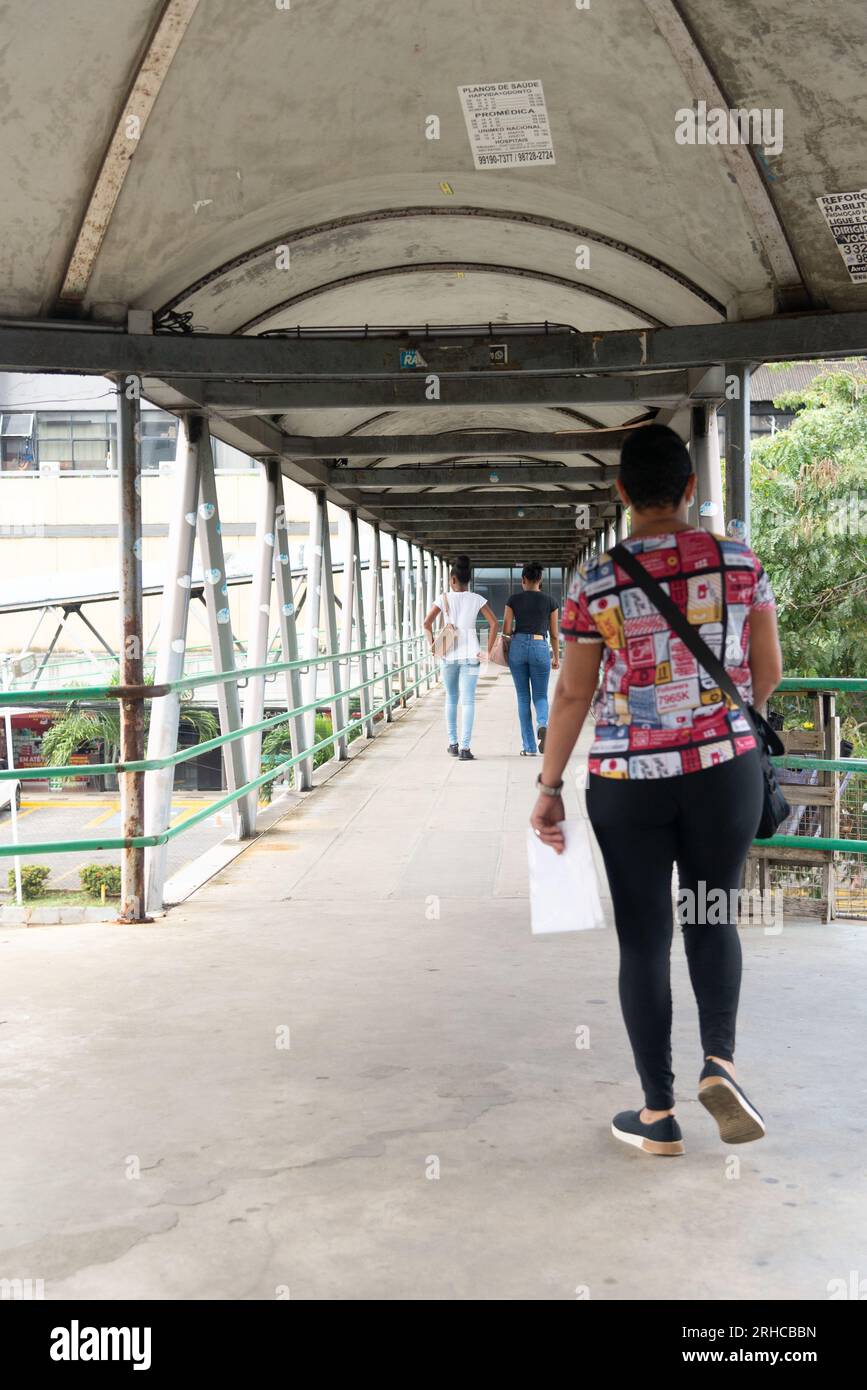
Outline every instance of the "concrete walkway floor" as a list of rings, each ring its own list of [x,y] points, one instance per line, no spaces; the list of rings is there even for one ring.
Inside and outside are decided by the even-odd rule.
[[[614,930],[532,939],[526,902],[525,827],[538,760],[521,759],[511,683],[504,673],[480,681],[474,765],[446,758],[441,689],[428,695],[186,903],[153,927],[82,926],[6,929],[0,933],[0,1041],[3,1045],[0,1210],[0,1278],[44,1279],[46,1297],[297,1299],[826,1299],[830,1280],[866,1275],[864,1016],[867,928],[855,924],[786,926],[779,936],[747,929],[739,1054],[740,1073],[769,1123],[769,1138],[727,1151],[694,1096],[700,1057],[694,1008],[679,940],[674,949],[675,1057],[686,1157],[654,1160],[611,1139],[608,1122],[616,1110],[641,1103],[618,1007]],[[580,1027],[589,1027],[589,1048],[575,1047]]]

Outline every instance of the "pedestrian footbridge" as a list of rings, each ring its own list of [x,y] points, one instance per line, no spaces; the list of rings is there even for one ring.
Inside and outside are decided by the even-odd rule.
[[[770,1122],[768,1139],[739,1154],[725,1151],[696,1097],[698,1030],[682,950],[674,949],[675,1069],[687,1158],[657,1165],[610,1139],[609,1117],[637,1101],[632,1063],[619,1013],[614,929],[534,939],[528,924],[525,839],[535,764],[521,757],[512,684],[506,672],[481,678],[472,764],[445,755],[441,686],[411,704],[373,740],[355,741],[346,760],[321,767],[310,791],[291,794],[285,814],[181,905],[149,927],[90,925],[3,931],[5,1084],[0,1221],[3,1269],[41,1272],[48,1297],[269,1299],[288,1287],[293,1298],[719,1299],[826,1298],[828,1280],[858,1268],[863,1252],[864,1083],[839,1063],[860,1033],[860,990],[852,987],[867,967],[867,937],[858,923],[788,923],[780,934],[747,927],[739,1063]],[[579,789],[569,783],[567,811],[580,815]]]

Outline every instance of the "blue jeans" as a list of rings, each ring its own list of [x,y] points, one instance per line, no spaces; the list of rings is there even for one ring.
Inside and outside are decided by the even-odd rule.
[[[530,634],[522,633],[513,635],[509,647],[509,665],[516,690],[523,748],[526,752],[536,752],[536,745],[531,704],[535,707],[536,721],[539,727],[548,726],[548,684],[551,666],[551,654],[547,638],[539,639]]]
[[[442,661],[441,668],[446,697],[445,710],[449,745],[458,743],[457,724],[457,707],[460,700],[462,714],[460,748],[469,749],[474,720],[476,688],[480,670],[480,660],[455,659]]]

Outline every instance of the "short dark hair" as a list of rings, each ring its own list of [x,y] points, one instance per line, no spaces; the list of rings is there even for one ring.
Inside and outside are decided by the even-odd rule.
[[[462,554],[455,557],[450,570],[451,576],[454,577],[459,584],[469,584],[471,576],[471,563],[468,555]]]
[[[542,578],[543,574],[543,568],[541,564],[537,562],[529,562],[522,568],[522,578],[531,583],[539,582]]]
[[[656,423],[638,428],[628,435],[622,447],[620,458],[619,479],[631,502],[637,510],[677,505],[681,500],[693,468],[688,450],[678,434],[668,426]]]

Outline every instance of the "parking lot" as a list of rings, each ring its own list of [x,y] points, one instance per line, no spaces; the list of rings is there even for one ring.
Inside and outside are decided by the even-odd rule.
[[[87,864],[120,864],[120,851],[115,849],[81,851],[56,854],[27,853],[27,844],[83,838],[120,837],[120,798],[114,793],[63,792],[29,793],[24,783],[18,821],[23,863],[50,866],[51,872],[47,887],[74,892],[80,889],[79,870]],[[231,815],[227,809],[197,824],[188,832],[168,842],[167,875],[172,875],[231,833]],[[177,795],[171,804],[171,825],[176,826],[204,808],[218,796],[212,795]],[[10,812],[6,808],[0,817],[0,845],[12,844]],[[12,869],[13,860],[7,859],[0,873],[0,901],[9,901],[12,897],[7,882],[8,871]]]

